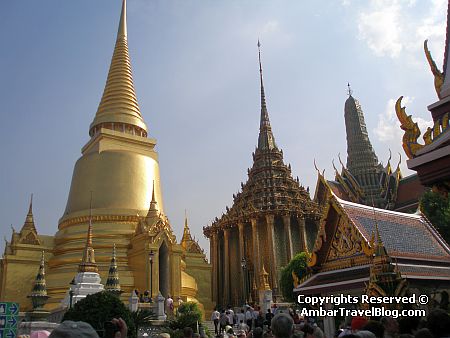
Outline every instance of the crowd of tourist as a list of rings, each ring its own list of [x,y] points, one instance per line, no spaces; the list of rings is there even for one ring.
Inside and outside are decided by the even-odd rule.
[[[214,322],[216,337],[231,338],[340,338],[437,338],[450,337],[450,315],[442,309],[431,310],[427,318],[403,317],[395,319],[391,317],[384,317],[376,319],[369,319],[362,317],[346,318],[332,337],[326,337],[322,328],[312,319],[305,318],[299,315],[297,311],[289,310],[269,309],[265,314],[258,308],[246,307],[235,312],[231,307],[219,311],[215,309],[210,319]]]

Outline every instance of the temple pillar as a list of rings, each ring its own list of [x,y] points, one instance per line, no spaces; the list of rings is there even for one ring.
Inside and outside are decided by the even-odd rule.
[[[230,302],[230,262],[229,241],[229,229],[225,229],[223,230],[224,236],[224,283],[223,296],[224,300],[223,305],[229,304]]]
[[[238,288],[241,290],[240,295],[242,301],[245,302],[246,298],[244,287],[245,283],[245,280],[244,271],[241,266],[241,262],[243,258],[246,259],[245,257],[244,244],[244,223],[240,221],[238,222],[239,240],[239,262],[238,262],[240,269],[239,267],[240,275],[240,286],[243,288]]]
[[[290,214],[284,214],[282,217],[284,226],[284,230],[286,235],[286,242],[287,258],[288,262],[290,262],[294,256],[292,239],[291,228],[291,223]]]
[[[272,289],[278,288],[277,258],[275,250],[274,235],[274,214],[266,214],[266,221],[268,245],[269,259],[270,264],[269,265],[271,285]]]
[[[304,217],[300,217],[298,220],[299,226],[299,230],[300,246],[300,250],[306,252],[308,252],[307,242],[306,229],[305,223],[305,219]]]
[[[253,251],[254,255],[253,259],[254,267],[254,278],[253,278],[256,285],[257,288],[259,284],[258,278],[260,274],[261,260],[262,259],[260,254],[259,245],[259,235],[257,227],[257,219],[255,218],[251,218],[252,233],[253,243]]]
[[[213,301],[218,302],[218,294],[217,292],[219,288],[218,281],[218,264],[219,264],[217,255],[218,253],[217,233],[213,232],[211,237],[210,246],[210,253],[212,268],[212,297]]]

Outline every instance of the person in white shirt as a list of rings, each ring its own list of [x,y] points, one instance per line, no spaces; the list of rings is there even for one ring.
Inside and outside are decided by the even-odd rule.
[[[246,312],[245,315],[246,323],[249,327],[250,331],[252,327],[252,320],[253,318],[252,313],[253,309],[250,307],[248,307]]]
[[[217,336],[219,332],[218,331],[218,326],[219,322],[220,314],[215,307],[214,310],[212,313],[211,317],[211,321],[213,321],[215,329],[215,335]]]
[[[229,312],[230,316],[229,315],[230,320],[230,324],[232,327],[235,323],[234,316],[234,311],[232,309],[230,305],[228,305],[228,309],[227,311]]]

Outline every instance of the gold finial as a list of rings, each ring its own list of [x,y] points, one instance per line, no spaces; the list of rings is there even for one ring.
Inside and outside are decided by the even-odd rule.
[[[347,93],[349,97],[352,96],[352,90],[351,89],[349,81],[347,86],[348,88]]]
[[[151,201],[152,203],[156,203],[155,194],[155,182],[153,179],[152,186],[152,197]]]
[[[90,207],[89,220],[88,227],[86,244],[83,253],[82,261],[79,265],[78,272],[94,272],[98,273],[98,267],[95,261],[94,249],[92,243],[93,243],[92,226],[92,192],[91,190]]]
[[[117,130],[123,132],[130,132],[136,135],[147,136],[147,127],[141,115],[134,87],[127,41],[126,6],[126,1],[123,0],[121,14],[116,42],[106,83],[102,98],[94,119],[90,126],[90,135],[93,136],[96,128],[107,128]]]
[[[28,214],[31,214],[32,216],[32,211],[33,197],[33,193],[31,193],[29,208]]]
[[[23,226],[21,230],[20,231],[21,235],[25,236],[28,232],[33,232],[36,236],[36,241],[39,242],[37,238],[37,231],[34,223],[33,208],[33,194],[31,194],[29,206],[29,209]]]
[[[262,268],[260,274],[260,289],[263,290],[270,290],[270,286],[268,280],[268,275],[269,275],[265,269],[265,267],[263,263]]]
[[[122,38],[127,38],[127,31],[126,12],[126,0],[123,0],[122,3],[122,9],[121,14],[118,31],[117,38],[117,39]]]
[[[146,217],[150,218],[152,217],[156,217],[158,209],[157,208],[157,202],[155,196],[155,182],[153,179],[152,190],[152,196],[149,209]]]
[[[189,229],[188,224],[187,211],[185,208],[185,229]]]

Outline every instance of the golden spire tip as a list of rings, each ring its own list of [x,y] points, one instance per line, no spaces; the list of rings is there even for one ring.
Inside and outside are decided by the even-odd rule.
[[[117,39],[122,38],[122,37],[126,39],[127,37],[127,27],[126,8],[126,0],[123,0],[122,5],[122,9],[121,14],[118,31]]]

